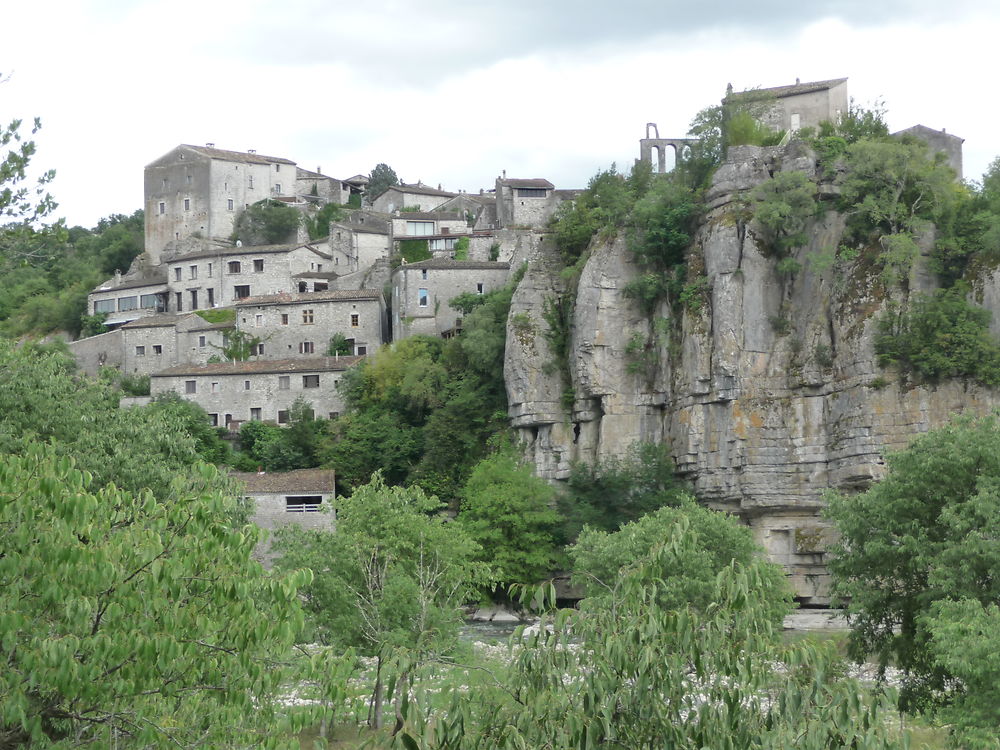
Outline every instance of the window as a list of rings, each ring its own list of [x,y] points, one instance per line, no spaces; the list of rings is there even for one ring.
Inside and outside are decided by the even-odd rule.
[[[185,211],[189,211],[190,209],[190,199],[185,198],[183,202]]]
[[[311,309],[303,310],[302,317],[303,315],[303,324],[313,324],[314,320],[314,311]]]
[[[426,269],[421,269],[421,279],[423,280],[427,280],[428,276],[428,270]]]
[[[134,296],[124,297],[118,299],[118,310],[121,311],[137,310],[138,301],[138,297]]]
[[[277,413],[277,424],[287,424],[289,421],[289,412],[286,410],[279,410]]]
[[[425,288],[418,288],[418,305],[421,307],[428,307],[428,290]]]
[[[264,259],[253,259],[253,272],[259,273],[264,271]]]
[[[322,501],[322,496],[286,496],[286,512],[302,513],[319,512]]]
[[[234,295],[235,299],[242,299],[250,297],[250,285],[235,285],[234,288]]]
[[[174,271],[175,281],[180,281],[182,277],[182,270],[180,266],[174,268]]]
[[[140,345],[135,347],[135,357],[141,357],[145,356],[145,346]]]
[[[207,290],[207,303],[209,307],[214,307],[214,288],[210,287]]]
[[[94,304],[94,314],[103,313],[110,313],[115,311],[116,307],[116,301],[112,298],[107,300],[97,300]]]
[[[251,381],[249,380],[245,380],[244,383],[244,390],[246,391],[250,391],[251,389]]]
[[[252,353],[261,356],[264,354],[264,343],[258,343],[255,350],[252,350]]]
[[[153,350],[153,354],[158,356],[163,354],[162,353],[162,345],[153,345],[152,350]]]
[[[259,407],[252,407],[250,410],[250,421],[261,421],[262,409]]]
[[[230,261],[227,265],[227,269],[228,273],[233,274],[237,274],[241,272],[241,263],[238,261]]]
[[[210,425],[213,427],[217,427],[219,423],[219,417],[218,413],[209,413],[208,416]]]
[[[276,172],[280,172],[280,164],[275,164],[275,166]]]
[[[199,305],[198,304],[198,290],[189,290],[191,299],[191,309],[194,310],[198,309]]]
[[[213,276],[213,262],[212,264],[211,262],[207,264],[207,276],[210,278],[214,277]]]
[[[166,206],[165,202],[159,202],[158,207],[159,214],[162,215],[166,213]]]
[[[791,123],[790,129],[794,132],[799,130],[801,126],[801,115],[798,113],[792,113],[790,117]]]
[[[482,283],[477,283],[477,294],[483,294],[484,292],[484,284]]]
[[[234,210],[234,200],[232,199],[228,199],[227,202],[227,208],[230,212]]]
[[[175,297],[176,311],[181,312],[183,303],[182,292],[176,292]]]
[[[275,183],[275,192],[280,195],[282,191],[280,183]]]
[[[304,342],[300,342],[299,347],[299,354],[314,354],[314,342],[308,341]]]
[[[316,268],[317,272],[322,272],[323,268],[323,264],[321,263],[317,264],[316,263]]]
[[[145,295],[140,295],[140,309],[156,309],[160,307],[160,302],[157,294],[147,294]]]
[[[339,412],[333,411],[335,412],[329,412],[329,419],[335,419],[339,418]]]
[[[281,325],[288,325],[289,321],[289,315],[287,314],[281,314]]]
[[[303,384],[303,388],[319,388],[319,375],[303,375],[302,378]]]
[[[196,380],[189,380],[185,382],[185,394],[196,394]]]
[[[189,278],[193,280],[198,278],[198,265],[190,265],[189,268]]]
[[[206,336],[202,335],[198,337],[198,344],[199,348],[204,348],[206,345]]]
[[[255,327],[262,327],[263,325],[263,315],[261,314],[256,314],[255,317]]]
[[[406,234],[409,236],[426,236],[434,234],[434,221],[406,221]]]
[[[211,382],[210,391],[212,393],[219,393],[219,382],[215,381],[217,382]]]
[[[163,190],[168,188],[168,181],[166,178],[162,178],[161,182]]]
[[[252,175],[250,175],[248,179],[248,185],[249,189],[253,189],[254,187],[254,179]]]
[[[365,356],[367,353],[367,346],[357,346],[355,353],[358,356]]]
[[[524,198],[545,198],[547,193],[546,188],[517,188],[517,197]]]
[[[457,238],[439,238],[429,240],[429,250],[435,251],[450,250],[454,250]]]
[[[359,314],[353,312],[350,317],[351,327],[359,327]]]
[[[192,177],[189,173],[187,176],[186,174],[186,181],[188,185],[192,184]]]
[[[278,386],[279,390],[290,390],[290,376],[278,376]]]

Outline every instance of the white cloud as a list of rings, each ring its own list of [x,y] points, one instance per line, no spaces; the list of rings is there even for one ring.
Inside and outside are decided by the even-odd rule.
[[[142,205],[142,167],[180,142],[214,142],[220,147],[285,156],[344,178],[386,161],[406,179],[470,190],[491,186],[498,173],[547,177],[561,187],[582,187],[599,167],[631,165],[646,121],[656,121],[662,135],[683,135],[693,114],[720,99],[729,81],[738,89],[848,75],[851,94],[862,103],[884,95],[893,129],[921,123],[966,137],[966,174],[976,178],[999,150],[992,133],[997,114],[988,79],[1000,11],[960,0],[943,9],[930,2],[724,2],[679,6],[659,0],[624,0],[611,9],[604,2],[475,4],[432,0],[419,4],[383,1],[341,7],[323,0],[303,0],[291,6],[265,0],[69,1],[42,4],[21,3],[4,11],[5,26],[21,31],[5,38],[0,71],[15,70],[15,78],[0,88],[0,116],[43,117],[37,164],[58,169],[54,191],[69,222],[91,225],[104,214],[131,212]]]

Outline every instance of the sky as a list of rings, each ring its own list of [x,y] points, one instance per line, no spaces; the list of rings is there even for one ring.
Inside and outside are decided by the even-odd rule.
[[[368,172],[379,162],[389,163],[403,180],[469,192],[492,188],[497,175],[547,178],[560,188],[582,188],[600,168],[632,166],[647,122],[656,122],[661,137],[683,137],[698,110],[718,103],[730,82],[736,91],[848,76],[848,92],[861,106],[883,101],[891,130],[922,124],[964,137],[965,178],[977,180],[1000,151],[1000,100],[994,93],[1000,3],[972,0],[943,3],[920,0],[595,0],[408,0],[294,0],[50,0],[44,3],[20,0],[0,10],[4,31],[0,57],[0,122],[41,117],[34,167],[58,172],[51,189],[68,224],[91,227],[102,217],[142,208],[143,167],[181,143],[213,143],[219,148],[284,157],[340,179]]]

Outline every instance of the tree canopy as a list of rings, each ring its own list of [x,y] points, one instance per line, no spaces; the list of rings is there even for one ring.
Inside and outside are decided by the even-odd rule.
[[[399,178],[394,170],[388,164],[380,163],[374,167],[369,175],[369,181],[365,191],[369,202],[374,200],[384,193],[388,188],[400,184]]]

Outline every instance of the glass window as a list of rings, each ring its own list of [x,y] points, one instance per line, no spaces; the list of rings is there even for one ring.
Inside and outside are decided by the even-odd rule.
[[[211,262],[207,264],[207,276],[210,278],[214,277],[213,276],[213,262],[212,264]]]
[[[141,357],[145,356],[145,346],[140,345],[135,347],[135,357]]]
[[[192,394],[196,393],[196,380],[189,380],[185,382],[185,394]]]
[[[434,234],[434,221],[407,221],[406,226],[406,234],[409,236],[426,236]]]
[[[278,376],[278,386],[279,390],[290,390],[290,376]]]
[[[264,259],[253,259],[253,272],[264,272]]]
[[[247,391],[251,390],[251,381],[249,380],[245,380],[244,383],[244,390]]]
[[[314,313],[313,309],[307,309],[303,311],[303,324],[312,324],[314,321]]]
[[[159,305],[159,299],[157,294],[146,294],[140,296],[140,308],[145,309],[156,309]]]
[[[299,353],[304,354],[314,354],[314,342],[308,341],[304,342],[300,342],[299,349]]]
[[[238,261],[230,261],[227,266],[227,269],[229,273],[233,274],[241,272],[241,263]]]
[[[134,296],[119,298],[118,301],[118,310],[121,311],[135,310],[138,306],[138,297]]]
[[[234,297],[237,299],[242,299],[246,298],[250,296],[250,285],[238,285],[234,287]]]
[[[350,317],[351,323],[351,327],[359,327],[359,314],[353,313]]]
[[[281,314],[281,325],[288,325],[289,321],[289,315],[287,314]]]
[[[198,275],[198,265],[191,265],[189,268],[189,279],[197,279]]]
[[[110,313],[115,311],[116,307],[116,301],[112,298],[107,300],[96,300],[94,304],[94,310],[95,314],[100,313]]]
[[[166,213],[166,207],[165,202],[159,202],[158,209],[160,215],[162,215]]]
[[[199,348],[204,348],[206,345],[206,336],[202,335],[198,337],[198,344]]]
[[[162,345],[153,345],[153,354],[156,355],[162,355]]]
[[[428,307],[428,290],[425,288],[418,288],[418,305],[421,307]]]
[[[304,375],[302,379],[303,381],[303,388],[319,388],[319,375]]]
[[[174,268],[174,271],[175,281],[180,281],[182,277],[182,270],[180,266]]]
[[[250,410],[250,417],[251,421],[261,421],[262,409],[259,407],[252,407]]]
[[[184,210],[189,212],[190,208],[190,199],[184,199],[183,204],[184,202]]]
[[[287,424],[289,421],[289,412],[286,410],[279,410],[277,413],[277,420],[278,424]]]
[[[227,204],[227,208],[230,212],[234,210],[234,200],[232,199],[228,199]]]

